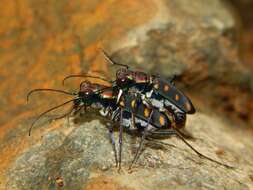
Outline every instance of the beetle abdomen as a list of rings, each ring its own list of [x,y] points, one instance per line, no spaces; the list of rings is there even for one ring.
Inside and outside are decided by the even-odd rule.
[[[132,113],[133,113],[136,118],[136,122],[141,124],[141,126],[145,127],[147,126],[143,126],[145,122],[147,125],[147,122],[150,120],[150,124],[157,128],[166,128],[171,127],[171,122],[167,116],[163,113],[158,110],[159,109],[153,108],[154,109],[149,108],[139,100],[133,95],[126,95],[128,96],[123,96],[125,97],[121,99],[121,105],[124,112]],[[151,119],[150,117],[151,113],[152,114]]]
[[[155,92],[159,94],[169,101],[171,102],[181,110],[186,113],[191,114],[195,113],[195,109],[192,103],[189,98],[185,95],[173,85],[169,82],[161,79],[160,78],[156,78],[154,81],[153,88],[155,91]]]

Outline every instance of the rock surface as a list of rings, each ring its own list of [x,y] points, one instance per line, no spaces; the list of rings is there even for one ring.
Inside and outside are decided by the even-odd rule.
[[[119,174],[115,167],[114,156],[111,145],[109,141],[108,132],[102,121],[94,120],[95,121],[67,125],[67,122],[59,121],[60,127],[49,131],[45,128],[50,126],[46,125],[38,132],[42,137],[35,142],[25,151],[19,155],[8,172],[7,177],[7,189],[13,190],[24,189],[57,189],[60,185],[62,189],[99,189],[102,183],[104,189],[134,189],[138,190],[167,189],[226,189],[245,190],[253,188],[252,178],[253,170],[253,165],[252,154],[253,143],[249,136],[243,131],[233,129],[216,116],[211,117],[204,114],[197,114],[194,116],[190,117],[187,123],[187,127],[192,135],[196,138],[191,144],[200,151],[208,156],[220,161],[236,167],[236,169],[228,169],[204,159],[200,158],[184,145],[179,139],[175,138],[156,139],[156,141],[146,141],[146,147],[141,155],[139,160],[133,169],[129,172],[128,168],[134,156],[139,138],[134,135],[124,133],[123,158],[123,169]],[[169,145],[165,145],[157,142],[169,143]],[[116,131],[115,136],[117,141],[118,131]]]
[[[237,25],[227,4],[220,0],[196,0],[192,2],[185,0],[102,1],[41,1],[19,0],[13,1],[3,0],[0,9],[0,91],[0,189],[55,189],[60,188],[85,189],[151,189],[158,186],[162,189],[194,189],[198,187],[202,189],[251,189],[253,176],[252,161],[252,131],[241,131],[240,125],[253,125],[252,72],[238,58]],[[41,94],[33,97],[33,101],[26,106],[25,97],[28,91],[34,88],[62,88],[61,81],[66,75],[83,72],[100,75],[109,78],[113,77],[115,69],[108,64],[98,50],[101,46],[110,53],[115,60],[146,72],[157,73],[167,78],[173,74],[180,75],[177,83],[192,99],[200,114],[189,118],[188,128],[193,135],[204,140],[198,140],[192,143],[204,153],[237,166],[236,171],[230,171],[204,160],[200,160],[197,156],[190,152],[176,139],[163,140],[178,146],[160,149],[147,147],[138,163],[136,170],[129,175],[127,167],[133,156],[135,138],[125,134],[124,157],[124,172],[119,175],[114,167],[112,150],[107,137],[107,130],[100,122],[92,120],[97,118],[87,116],[84,122],[69,127],[62,120],[49,124],[45,122],[38,123],[31,138],[27,136],[28,129],[35,116],[46,108],[64,101],[67,97],[54,94],[49,95]],[[66,89],[78,89],[79,80],[68,81]],[[221,118],[212,115],[217,112]],[[92,121],[90,124],[85,123],[88,119]]]

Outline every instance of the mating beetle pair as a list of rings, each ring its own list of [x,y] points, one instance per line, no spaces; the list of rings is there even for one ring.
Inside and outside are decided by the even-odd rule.
[[[187,142],[182,135],[179,129],[185,126],[186,114],[193,114],[196,110],[188,97],[187,97],[175,87],[172,80],[168,81],[159,77],[140,72],[130,71],[127,65],[119,64],[114,62],[107,53],[103,51],[106,58],[113,64],[125,67],[118,70],[116,74],[116,80],[111,82],[113,86],[107,87],[102,85],[91,83],[87,81],[81,82],[79,93],[70,93],[65,91],[53,89],[36,89],[31,91],[27,96],[36,91],[53,91],[75,96],[75,98],[48,110],[40,115],[33,123],[28,134],[30,135],[31,129],[35,122],[44,115],[49,112],[71,102],[74,102],[72,110],[68,114],[79,111],[80,109],[90,107],[97,109],[99,109],[101,114],[109,118],[113,122],[119,122],[119,151],[117,156],[116,146],[114,140],[112,128],[109,128],[111,140],[115,154],[116,165],[119,165],[119,169],[121,168],[122,138],[123,128],[138,128],[142,135],[139,147],[130,167],[137,161],[143,142],[148,134],[159,134],[161,129],[165,129],[168,131],[162,132],[171,135],[175,135],[200,156],[209,160],[217,163],[226,167],[231,167],[219,162],[200,153]],[[63,80],[63,82],[67,79],[73,77],[85,77],[98,78],[107,81],[109,81],[100,77],[97,77],[85,75],[70,75]]]

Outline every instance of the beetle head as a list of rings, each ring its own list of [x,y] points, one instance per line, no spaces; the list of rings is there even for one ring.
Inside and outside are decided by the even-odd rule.
[[[116,83],[119,87],[123,88],[126,87],[133,82],[132,72],[127,69],[123,68],[121,69],[119,69],[116,73]]]
[[[93,96],[95,91],[98,90],[96,85],[95,85],[88,81],[83,81],[80,86],[80,91],[79,89],[78,95],[81,100],[81,101],[78,102],[78,104],[84,103],[82,104],[89,105],[91,103],[92,99]]]

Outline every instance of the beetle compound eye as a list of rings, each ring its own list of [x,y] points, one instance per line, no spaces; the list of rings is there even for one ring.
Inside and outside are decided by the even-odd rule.
[[[81,84],[81,89],[83,89],[87,88],[91,86],[91,82],[87,81],[83,81]]]
[[[116,73],[116,77],[120,77],[119,78],[126,75],[127,71],[126,69],[119,69]]]

